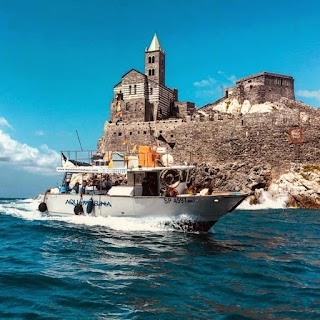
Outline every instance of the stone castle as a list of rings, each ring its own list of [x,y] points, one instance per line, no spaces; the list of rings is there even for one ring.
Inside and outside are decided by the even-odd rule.
[[[294,162],[300,163],[318,161],[320,157],[320,115],[318,110],[295,100],[294,91],[294,79],[290,76],[266,72],[260,73],[243,78],[237,81],[234,87],[226,89],[224,97],[200,108],[196,108],[194,102],[182,102],[178,100],[178,89],[165,87],[165,54],[160,45],[158,38],[154,35],[151,44],[145,51],[145,73],[132,69],[123,76],[121,80],[114,88],[114,95],[110,108],[110,121],[105,121],[104,132],[98,143],[98,149],[103,153],[109,150],[120,151],[130,150],[137,145],[154,145],[159,134],[168,142],[175,143],[175,148],[169,150],[178,162],[206,163],[210,164],[243,163],[255,164],[267,163],[273,166]],[[217,111],[215,107],[223,104],[227,106],[235,103],[239,106],[256,105],[267,103],[271,106],[272,112],[267,113],[261,112],[250,113]],[[298,135],[296,141],[290,134],[295,131]]]

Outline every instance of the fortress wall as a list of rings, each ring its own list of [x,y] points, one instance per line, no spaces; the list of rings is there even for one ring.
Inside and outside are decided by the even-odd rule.
[[[266,163],[277,165],[293,162],[312,162],[319,161],[320,155],[320,121],[311,121],[300,124],[303,134],[303,143],[299,145],[289,143],[289,129],[297,124],[297,114],[284,114],[279,113],[270,115],[258,114],[232,118],[220,115],[220,120],[203,118],[199,117],[189,121],[173,120],[157,122],[156,128],[165,138],[169,142],[176,142],[174,149],[170,151],[178,162],[190,161],[200,163],[216,164],[230,162],[248,162],[259,165]],[[100,148],[102,152],[109,150],[125,151],[127,146],[123,145],[124,135],[129,139],[128,150],[132,149],[134,145],[154,144],[155,140],[153,136],[154,124],[146,122],[144,123],[133,123],[126,125],[109,125],[99,143]]]
[[[118,119],[114,117],[119,111],[117,110],[121,110],[123,121],[144,121],[145,119],[145,110],[148,104],[145,98],[139,98],[137,99],[131,100],[130,102],[126,102],[123,100],[115,100],[111,103],[110,112],[110,120],[115,123]]]

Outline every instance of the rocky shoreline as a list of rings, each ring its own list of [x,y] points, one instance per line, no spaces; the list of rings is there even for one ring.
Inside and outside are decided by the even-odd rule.
[[[216,191],[243,191],[250,194],[249,199],[249,204],[260,204],[263,200],[263,191],[267,191],[272,198],[277,199],[281,197],[285,199],[285,207],[320,209],[320,164],[292,164],[283,168],[277,167],[275,168],[268,164],[259,166],[248,163],[234,163],[216,166],[212,166],[205,164],[195,164],[196,168],[191,173],[191,178],[194,184],[200,188],[211,187]]]

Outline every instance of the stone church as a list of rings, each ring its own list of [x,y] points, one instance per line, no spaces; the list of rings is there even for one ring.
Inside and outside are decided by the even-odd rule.
[[[195,109],[194,103],[188,102],[178,102],[178,90],[174,88],[170,89],[165,84],[165,52],[161,47],[157,35],[155,34],[149,47],[145,51],[145,68],[144,73],[134,69],[132,69],[122,76],[121,81],[114,86],[114,96],[111,103],[110,114],[110,120],[113,122],[141,122],[159,120],[164,120],[175,116],[179,113],[191,114]]]

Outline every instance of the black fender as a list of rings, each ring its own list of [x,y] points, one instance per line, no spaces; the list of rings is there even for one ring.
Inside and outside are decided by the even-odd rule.
[[[76,215],[80,215],[84,213],[83,206],[81,204],[77,204],[74,208],[74,212]]]
[[[41,202],[38,207],[38,210],[43,213],[44,212],[48,210],[47,207],[46,203],[45,202]]]

